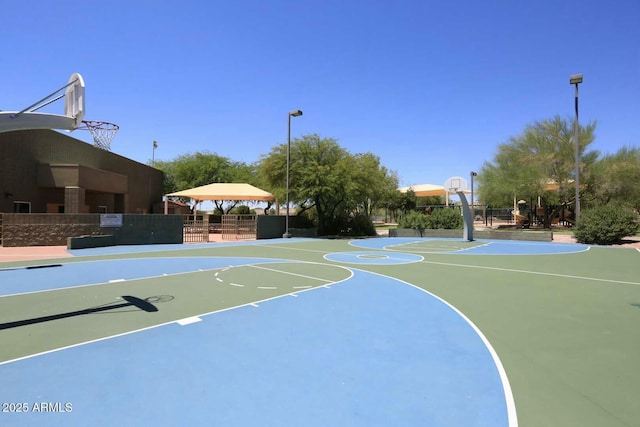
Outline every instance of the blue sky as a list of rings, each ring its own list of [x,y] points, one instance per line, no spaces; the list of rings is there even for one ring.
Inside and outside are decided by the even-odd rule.
[[[152,141],[157,140],[156,160],[171,160],[180,154],[209,151],[237,161],[254,162],[276,145],[287,142],[287,112],[301,108],[305,115],[292,119],[292,137],[311,134],[334,138],[351,153],[372,152],[380,157],[383,165],[398,172],[401,185],[428,183],[440,184],[453,175],[467,176],[495,155],[497,145],[520,133],[527,124],[559,115],[570,120],[574,113],[574,88],[569,83],[570,74],[584,73],[584,83],[580,85],[580,122],[597,120],[596,140],[591,148],[610,154],[625,146],[640,146],[640,3],[636,0],[605,1],[581,0],[521,2],[504,0],[486,1],[269,0],[203,1],[24,1],[0,0],[2,53],[0,76],[0,110],[20,110],[65,84],[72,73],[79,72],[86,82],[87,119],[114,122],[121,127],[111,146],[113,152],[146,164],[152,158]],[[63,113],[61,100],[43,111]],[[87,131],[75,131],[72,136],[91,142]]]

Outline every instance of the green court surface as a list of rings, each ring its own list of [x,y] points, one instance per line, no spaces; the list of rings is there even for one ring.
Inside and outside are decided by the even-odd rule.
[[[637,367],[640,350],[640,251],[628,248],[594,247],[553,243],[474,241],[435,239],[378,238],[358,240],[281,239],[266,241],[219,244],[104,248],[72,251],[75,257],[56,260],[0,263],[0,370],[16,362],[41,354],[180,321],[200,321],[200,316],[280,298],[290,298],[325,287],[329,288],[348,281],[355,271],[371,272],[424,290],[453,306],[482,332],[499,357],[511,387],[517,418],[508,425],[531,426],[619,427],[640,425],[640,371]],[[158,308],[152,317],[145,310],[144,301]],[[0,387],[3,402],[11,399],[11,391]],[[413,324],[418,332],[424,325]],[[389,309],[403,311],[402,306]]]

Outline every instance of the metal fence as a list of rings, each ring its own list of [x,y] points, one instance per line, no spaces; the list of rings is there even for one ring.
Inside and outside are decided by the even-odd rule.
[[[257,215],[222,215],[222,240],[236,239],[255,239],[257,235]]]
[[[185,215],[183,217],[183,243],[190,243],[209,242],[209,229],[208,220],[207,220],[201,216]]]
[[[492,208],[490,207],[482,210],[483,213],[480,213],[480,217],[484,223],[488,226],[493,226],[501,224],[513,224],[515,220],[513,213],[513,208]],[[479,214],[478,209],[476,209],[476,214]]]

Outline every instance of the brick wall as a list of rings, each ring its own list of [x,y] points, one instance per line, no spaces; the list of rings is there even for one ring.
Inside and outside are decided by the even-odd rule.
[[[2,246],[8,247],[31,246],[58,246],[67,245],[67,238],[89,235],[114,235],[114,244],[166,244],[183,242],[183,221],[181,215],[145,215],[127,214],[123,215],[123,222],[121,227],[100,227],[100,214],[4,214],[2,216]]]

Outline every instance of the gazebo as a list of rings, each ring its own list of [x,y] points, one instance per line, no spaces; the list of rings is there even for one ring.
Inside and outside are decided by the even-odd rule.
[[[272,194],[246,183],[214,183],[176,192],[165,195],[165,214],[167,213],[168,197],[172,196],[179,197],[186,197],[198,201],[229,200],[258,201],[273,201],[277,198]]]
[[[446,196],[448,193],[442,185],[428,184],[419,184],[421,185],[416,185],[398,188],[398,191],[405,193],[409,191],[409,190],[413,191],[416,196],[417,197],[442,196]]]
[[[165,208],[164,213],[168,214],[168,197],[185,197],[193,199],[197,202],[218,200],[223,201],[273,201],[277,198],[270,193],[246,183],[215,183],[176,192],[165,195]],[[223,239],[230,238],[256,238],[257,230],[257,215],[223,215],[220,229]],[[190,242],[199,241],[209,241],[209,234],[210,230],[208,220],[197,220],[195,207],[194,210],[193,220],[185,221],[185,240]]]
[[[420,184],[416,185],[398,188],[398,191],[405,193],[409,191],[409,190],[413,191],[416,197],[444,196],[446,204],[449,205],[449,196],[451,193],[445,187],[441,185],[431,184]],[[463,190],[464,194],[469,194],[470,190]]]

